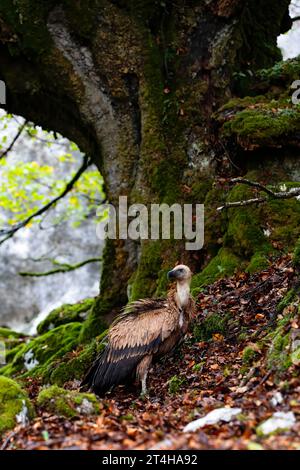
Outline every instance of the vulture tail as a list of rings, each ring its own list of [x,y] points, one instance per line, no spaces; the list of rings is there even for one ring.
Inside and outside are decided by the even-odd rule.
[[[137,366],[142,358],[141,356],[127,357],[120,358],[119,360],[113,362],[108,359],[109,353],[109,348],[107,347],[95,361],[81,383],[81,390],[85,390],[89,389],[99,396],[101,396],[114,387],[121,384],[125,384],[130,380],[134,379]]]

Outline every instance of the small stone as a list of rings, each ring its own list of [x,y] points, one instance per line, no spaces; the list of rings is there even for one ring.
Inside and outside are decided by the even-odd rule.
[[[283,397],[281,393],[281,392],[276,391],[278,392],[275,392],[273,396],[270,401],[271,401],[271,403],[274,407],[283,402]]]
[[[291,412],[275,412],[272,417],[267,420],[258,426],[257,431],[258,435],[266,436],[274,433],[278,433],[283,432],[290,429],[294,425],[296,421],[294,413],[290,411]]]
[[[191,422],[184,428],[183,432],[193,432],[207,425],[212,425],[217,423],[220,421],[230,422],[233,418],[240,414],[243,411],[239,408],[229,408],[223,407],[214,410],[210,412],[205,416],[201,418]]]

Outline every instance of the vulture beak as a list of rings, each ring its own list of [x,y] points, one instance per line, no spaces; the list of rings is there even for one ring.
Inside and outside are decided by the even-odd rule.
[[[173,270],[172,270],[168,272],[167,275],[167,276],[169,280],[173,280],[176,279],[176,272]]]

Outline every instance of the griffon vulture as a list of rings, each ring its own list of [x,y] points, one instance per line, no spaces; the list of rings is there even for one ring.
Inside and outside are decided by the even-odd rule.
[[[148,299],[140,300],[130,303],[120,315],[114,321],[108,331],[106,347],[96,360],[81,383],[82,389],[90,389],[98,395],[102,395],[116,385],[124,384],[137,378],[142,382],[142,394],[147,394],[146,383],[147,374],[153,360],[170,352],[183,337],[186,333],[194,311],[194,301],[190,294],[191,271],[186,265],[178,265],[172,270],[168,272],[168,279],[176,281],[176,285],[169,292],[166,299]]]

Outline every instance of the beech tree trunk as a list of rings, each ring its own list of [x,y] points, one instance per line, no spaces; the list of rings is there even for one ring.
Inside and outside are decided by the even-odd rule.
[[[108,200],[116,205],[120,195],[128,195],[128,203],[179,202],[208,203],[207,196],[216,177],[234,173],[234,167],[220,139],[213,115],[233,95],[245,71],[268,67],[281,57],[276,45],[277,36],[289,28],[288,0],[198,0],[193,1],[123,0],[52,0],[45,2],[38,0],[0,0],[0,77],[7,85],[7,111],[23,116],[46,129],[55,130],[77,143],[82,151],[91,155],[104,178]],[[185,251],[183,242],[161,241],[134,242],[129,240],[109,241],[105,251],[100,293],[85,332],[85,338],[99,331],[102,316],[124,304],[128,299],[163,293],[165,286],[165,272],[177,261],[185,262],[199,272],[213,252],[220,248],[222,241],[216,239],[216,216],[208,213],[206,220],[206,248],[199,252]]]

